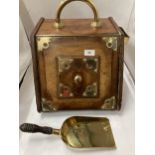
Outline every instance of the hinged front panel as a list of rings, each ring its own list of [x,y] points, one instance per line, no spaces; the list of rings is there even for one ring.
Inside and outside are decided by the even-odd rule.
[[[119,60],[121,54],[120,51],[120,38],[115,36],[85,36],[63,37],[41,36],[37,36],[36,40],[38,68],[39,76],[37,77],[39,81],[40,87],[40,97],[42,109],[44,111],[54,111],[64,109],[117,109],[117,100],[119,89],[119,76],[122,60]]]
[[[99,57],[68,57],[70,56],[66,57],[60,56],[61,57],[57,57],[57,62],[58,70],[57,68],[58,81],[57,85],[58,97],[61,98],[83,98],[90,97],[88,98],[98,97],[99,93]]]

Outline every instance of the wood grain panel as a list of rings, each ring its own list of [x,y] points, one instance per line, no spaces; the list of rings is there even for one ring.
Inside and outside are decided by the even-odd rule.
[[[101,27],[97,28],[92,28],[90,25],[93,20],[94,19],[65,19],[61,21],[64,23],[64,28],[60,29],[56,29],[53,25],[54,25],[55,20],[51,19],[45,19],[45,20],[42,24],[37,34],[37,36],[47,35],[54,36],[84,36],[93,35],[91,36],[98,35],[102,36],[101,35],[106,33],[107,34],[111,33],[115,34],[119,34],[118,33],[116,29],[111,20],[111,18],[106,18],[108,19],[100,19],[101,25]]]
[[[117,96],[117,71],[118,73],[117,51],[114,55],[112,49],[107,49],[104,42],[102,38],[94,37],[65,37],[61,38],[55,38],[53,42],[51,42],[50,47],[49,49],[45,50],[43,55],[42,52],[38,53],[39,57],[45,60],[39,64],[39,69],[41,77],[45,74],[46,78],[41,78],[41,87],[42,97],[46,98],[47,100],[51,100],[51,98],[53,99],[51,102],[53,106],[57,109],[74,109],[95,108],[99,108],[102,106],[104,99],[114,95]],[[96,56],[100,56],[101,61],[100,64],[100,84],[99,88],[100,92],[100,96],[99,98],[91,99],[90,98],[86,99],[80,99],[76,98],[70,99],[59,99],[57,95],[57,85],[58,81],[57,72],[56,58],[61,55],[66,56],[73,56],[71,57],[78,56],[83,56],[84,54],[84,50],[86,49],[95,49],[96,53]],[[45,87],[46,89],[46,94],[45,91]]]
[[[38,111],[43,111],[43,103],[46,103],[46,108],[51,111],[55,110],[76,109],[102,109],[104,104],[105,100],[115,95],[117,105],[114,109],[120,109],[121,105],[122,88],[123,66],[124,40],[123,42],[124,35],[111,17],[106,19],[101,19],[102,23],[102,27],[98,29],[94,29],[90,27],[91,19],[83,20],[63,20],[65,25],[64,29],[58,30],[53,27],[54,20],[41,20],[36,29],[35,33],[33,33],[31,42],[32,46],[32,50],[34,69],[34,73],[36,89],[36,94]],[[58,97],[58,88],[57,90],[58,82],[58,76],[57,69],[58,71],[57,59],[59,56],[70,57],[84,57],[84,49],[94,49],[96,53],[95,56],[100,58],[99,81],[99,96],[92,98],[67,98],[63,99]],[[36,44],[37,37],[45,37],[48,36],[52,37],[52,38],[48,48],[42,51],[38,51]],[[115,51],[111,48],[107,48],[105,41],[101,38],[106,37],[113,37],[117,37],[117,51]]]

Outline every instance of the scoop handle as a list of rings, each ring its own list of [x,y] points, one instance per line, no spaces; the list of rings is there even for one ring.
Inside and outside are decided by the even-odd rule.
[[[53,132],[53,128],[45,126],[39,126],[35,124],[25,123],[24,123],[20,125],[20,130],[23,132],[33,133],[37,133],[40,132],[38,133],[48,134],[52,134]]]

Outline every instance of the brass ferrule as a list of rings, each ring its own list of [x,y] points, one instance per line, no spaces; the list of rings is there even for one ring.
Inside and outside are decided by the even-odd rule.
[[[60,129],[53,129],[52,134],[59,135],[60,135]]]

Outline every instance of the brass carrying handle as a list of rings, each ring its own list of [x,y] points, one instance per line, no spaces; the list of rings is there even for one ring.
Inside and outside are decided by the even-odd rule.
[[[64,27],[63,23],[61,21],[60,16],[63,9],[68,3],[75,1],[79,1],[84,2],[89,6],[90,6],[90,7],[92,10],[94,14],[94,20],[91,24],[92,27],[95,28],[100,27],[101,25],[101,24],[98,17],[98,13],[93,3],[89,0],[65,0],[61,2],[59,7],[58,7],[55,21],[54,26],[55,28],[59,29]]]

